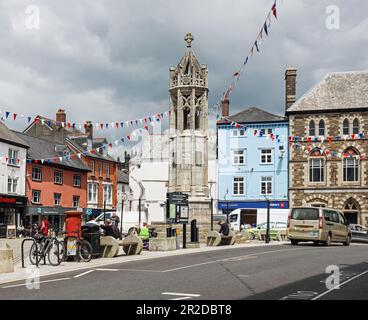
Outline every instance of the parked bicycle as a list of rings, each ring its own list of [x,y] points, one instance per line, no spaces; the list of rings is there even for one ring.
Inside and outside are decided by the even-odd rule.
[[[29,256],[31,264],[36,265],[41,261],[47,257],[50,265],[55,266],[59,265],[63,259],[64,253],[64,245],[55,237],[45,237],[38,233],[33,236],[36,242],[31,245]]]
[[[93,249],[91,244],[80,236],[81,232],[79,229],[79,231],[63,232],[63,234],[72,233],[77,235],[75,236],[68,236],[64,237],[64,241],[60,241],[64,248],[63,252],[64,252],[63,260],[65,260],[71,256],[78,261],[88,262],[92,259],[93,253]]]

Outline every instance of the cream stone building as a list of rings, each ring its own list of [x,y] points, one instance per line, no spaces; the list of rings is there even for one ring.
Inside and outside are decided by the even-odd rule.
[[[368,165],[367,161],[368,147],[368,71],[330,73],[318,84],[293,104],[295,99],[296,69],[291,68],[286,71],[286,113],[289,118],[290,131],[289,180],[289,198],[291,206],[311,205],[316,206],[326,206],[338,209],[343,212],[350,223],[368,224]]]

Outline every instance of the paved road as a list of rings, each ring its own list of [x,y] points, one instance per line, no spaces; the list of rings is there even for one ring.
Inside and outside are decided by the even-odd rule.
[[[173,257],[116,264],[100,268],[75,271],[40,278],[40,290],[29,290],[23,281],[0,286],[0,295],[2,299],[145,299],[183,300],[210,299],[330,299],[368,299],[368,245],[354,245],[347,247],[338,245],[330,247],[307,245],[293,246],[285,244],[270,247],[234,248],[219,251],[205,252]],[[342,272],[340,276],[340,290],[327,290],[325,280],[330,274],[325,273],[327,266],[337,265]]]

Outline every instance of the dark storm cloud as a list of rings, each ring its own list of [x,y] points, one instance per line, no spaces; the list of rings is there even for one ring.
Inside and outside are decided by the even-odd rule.
[[[179,61],[185,49],[183,38],[187,32],[192,32],[195,38],[193,48],[200,62],[209,66],[210,105],[214,104],[224,91],[234,72],[238,70],[257,34],[271,5],[272,0],[186,0],[62,1],[32,1],[40,10],[40,30],[29,30],[25,28],[25,8],[31,3],[19,1],[0,1],[0,109],[10,111],[53,116],[59,106],[65,107],[72,121],[81,122],[86,120],[109,121],[129,119],[167,110],[168,68]],[[330,71],[368,69],[367,47],[368,33],[368,20],[366,16],[368,4],[365,0],[283,0],[279,5],[279,20],[273,21],[270,31],[270,37],[260,45],[260,53],[255,53],[231,98],[231,112],[235,113],[248,106],[260,106],[272,112],[283,113],[284,97],[284,70],[288,65],[298,66],[298,97]],[[340,30],[328,30],[325,25],[327,15],[325,11],[328,5],[336,5],[341,9]]]

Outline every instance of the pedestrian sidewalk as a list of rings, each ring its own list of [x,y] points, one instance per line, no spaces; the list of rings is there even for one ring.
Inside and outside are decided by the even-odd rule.
[[[268,244],[259,241],[242,244],[238,244],[231,246],[207,247],[204,243],[200,248],[186,249],[180,249],[172,251],[159,252],[143,251],[140,255],[130,256],[125,255],[121,247],[120,251],[120,255],[114,258],[105,258],[93,259],[89,262],[62,262],[59,266],[39,265],[40,277],[50,275],[63,273],[71,271],[97,268],[103,266],[144,260],[149,259],[154,259],[166,257],[183,255],[195,253],[199,253],[223,250],[242,248],[247,248],[265,246],[273,246],[283,244],[279,242],[272,242]],[[20,281],[28,279],[30,274],[30,269],[36,268],[30,264],[28,257],[25,257],[25,268],[22,267],[20,262],[15,264],[13,273],[4,274],[0,274],[0,284],[3,284],[16,281]],[[15,244],[8,240],[7,242],[13,247]],[[19,244],[20,247],[21,240]]]

